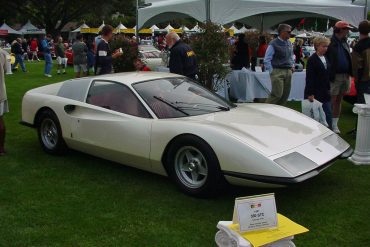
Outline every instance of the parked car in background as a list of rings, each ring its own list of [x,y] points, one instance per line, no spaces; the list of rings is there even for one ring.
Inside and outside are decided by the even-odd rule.
[[[163,62],[162,56],[162,52],[153,46],[151,45],[140,45],[138,49],[139,49],[139,57],[152,71],[161,66],[165,66],[165,64]]]
[[[151,40],[146,40],[142,39],[140,42],[140,45],[148,45],[153,46],[153,41]]]
[[[72,48],[69,48],[65,50],[65,55],[67,59],[67,64],[69,65],[73,65],[73,55]]]

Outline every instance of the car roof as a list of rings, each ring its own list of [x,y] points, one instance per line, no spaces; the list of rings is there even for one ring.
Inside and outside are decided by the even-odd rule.
[[[184,76],[176,74],[161,72],[126,72],[122,73],[117,73],[98,76],[93,77],[90,79],[94,80],[98,79],[105,80],[114,81],[127,85],[131,85],[138,82],[153,80],[165,78],[184,77]]]

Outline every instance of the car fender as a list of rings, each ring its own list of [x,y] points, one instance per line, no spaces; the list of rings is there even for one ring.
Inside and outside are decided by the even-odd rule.
[[[162,163],[164,152],[166,148],[174,138],[185,134],[194,135],[206,141],[214,151],[219,161],[221,171],[229,171],[239,173],[244,173],[269,176],[290,177],[290,173],[279,166],[271,160],[242,141],[230,132],[219,126],[207,124],[201,121],[177,120],[168,120],[155,120],[152,125],[151,148],[151,152],[150,157],[153,169],[160,173],[165,174],[164,164]]]

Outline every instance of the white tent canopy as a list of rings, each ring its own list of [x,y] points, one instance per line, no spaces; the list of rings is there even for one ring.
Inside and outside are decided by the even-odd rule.
[[[284,2],[273,0],[200,0],[157,0],[153,2],[153,0],[149,0],[146,2],[152,2],[151,6],[139,9],[139,26],[148,25],[177,18],[188,17],[192,17],[199,21],[204,22],[207,18],[207,9],[209,9],[209,14],[211,22],[222,24],[232,23],[236,21],[256,27],[266,29],[277,24],[291,19],[309,17],[321,17],[345,20],[356,27],[363,18],[364,7],[352,4],[350,0],[329,0],[325,1],[319,0],[285,0]]]
[[[115,28],[118,30],[123,30],[128,28],[126,27],[121,23]]]
[[[45,29],[40,29],[33,25],[30,21],[29,19],[28,22],[18,31],[21,32],[23,34],[46,34]]]
[[[153,31],[158,30],[159,30],[159,27],[155,25],[152,25],[150,29]]]
[[[240,29],[239,29],[238,33],[243,33],[248,32],[248,29],[244,26]]]
[[[168,27],[163,28],[168,31],[174,29],[169,23],[167,26]]]
[[[99,30],[101,30],[105,25],[104,19],[102,23],[99,27]]]
[[[248,24],[255,27],[260,27],[262,19],[263,17],[263,27],[264,29],[285,21],[291,19],[307,17],[316,17],[320,16],[327,17],[331,17],[337,19],[345,20],[354,25],[357,25],[362,19],[363,12],[364,8],[360,6],[352,5],[350,0],[329,0],[325,1],[319,0],[299,0],[301,1],[291,0],[280,1],[272,0],[230,0],[226,1],[220,0],[212,0],[211,7],[211,18],[213,22],[220,23],[230,23],[236,21]]]
[[[239,33],[239,29],[235,27],[234,23],[229,29],[234,31],[234,33]]]
[[[10,27],[4,22],[3,25],[0,26],[0,30],[5,30],[9,33],[7,34],[15,34],[19,35],[23,33],[20,32],[15,30]]]
[[[71,32],[76,33],[81,32],[81,29],[84,28],[89,28],[89,26],[84,23],[81,25],[81,26]]]
[[[151,6],[139,9],[139,27],[148,26],[154,24],[179,18],[186,18],[190,16],[197,20],[202,22],[206,21],[206,7],[205,0],[148,0],[152,5]]]
[[[200,31],[200,27],[199,27],[198,23],[189,31],[195,32],[199,32]]]

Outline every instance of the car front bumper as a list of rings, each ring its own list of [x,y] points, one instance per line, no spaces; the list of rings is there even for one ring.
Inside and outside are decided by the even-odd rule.
[[[332,160],[316,168],[298,176],[294,177],[279,177],[259,175],[243,173],[234,172],[230,171],[222,171],[226,179],[233,184],[230,178],[237,178],[239,182],[241,179],[251,182],[281,186],[282,185],[286,185],[299,183],[311,178],[317,175],[324,170],[333,164],[335,160],[340,159],[345,159],[351,156],[353,152],[353,148],[349,148],[339,156]]]

